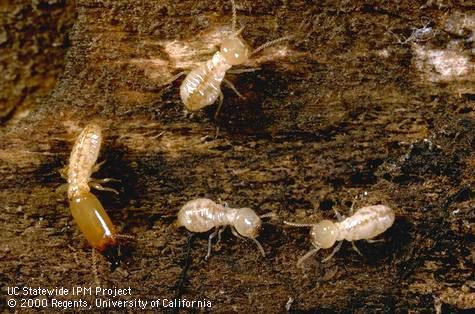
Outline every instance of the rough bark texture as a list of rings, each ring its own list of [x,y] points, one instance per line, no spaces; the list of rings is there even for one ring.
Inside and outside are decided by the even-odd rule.
[[[42,98],[48,95],[55,85],[58,75],[62,72],[64,56],[67,44],[67,30],[71,27],[74,20],[74,10],[73,4],[62,0],[50,1],[0,1],[0,107],[0,123],[15,122],[28,114],[30,110],[40,103]]]
[[[231,28],[230,1],[112,1],[54,1],[12,4],[1,1],[0,46],[2,71],[0,149],[0,308],[5,308],[7,286],[58,287],[95,285],[90,249],[71,218],[65,193],[58,188],[64,182],[58,171],[67,164],[73,141],[83,126],[91,120],[103,126],[106,140],[99,159],[107,160],[95,177],[119,178],[122,182],[109,185],[120,190],[120,196],[94,191],[122,233],[137,237],[122,246],[117,264],[102,256],[96,261],[101,286],[132,287],[132,296],[121,299],[180,298],[212,301],[212,311],[268,312],[297,311],[360,312],[458,312],[475,307],[474,259],[475,127],[473,43],[475,28],[475,8],[463,1],[238,1],[238,23],[246,26],[242,34],[252,47],[287,34],[295,38],[263,51],[243,67],[259,67],[257,71],[227,76],[246,99],[240,99],[224,85],[225,102],[218,118],[214,120],[215,106],[192,116],[184,115],[178,92],[179,81],[163,86],[174,74],[207,59]],[[314,222],[324,218],[334,219],[333,207],[346,212],[356,197],[355,207],[380,203],[393,207],[398,215],[392,228],[383,234],[384,243],[357,243],[364,256],[357,255],[348,243],[327,263],[320,262],[330,251],[321,251],[299,270],[295,261],[310,248],[308,230],[282,226],[282,220]],[[211,258],[205,262],[207,234],[194,235],[173,226],[174,216],[186,201],[203,196],[237,207],[252,207],[260,214],[274,212],[278,216],[265,225],[259,238],[268,256],[262,258],[252,242],[238,240],[226,231],[219,246],[214,246]],[[30,100],[50,92],[49,96],[36,103]],[[65,28],[73,21],[67,42]],[[28,91],[30,87],[39,90],[32,97]]]

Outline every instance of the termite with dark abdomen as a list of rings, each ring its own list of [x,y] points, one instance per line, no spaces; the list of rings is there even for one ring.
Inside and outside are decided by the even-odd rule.
[[[76,141],[71,152],[69,163],[67,170],[68,190],[68,196],[71,212],[75,221],[91,246],[98,251],[103,252],[108,248],[116,245],[118,236],[117,232],[108,215],[99,201],[90,191],[90,186],[100,190],[104,190],[116,192],[115,190],[103,187],[98,183],[111,181],[113,179],[93,180],[90,175],[100,167],[96,163],[99,153],[102,140],[101,128],[95,124],[89,124],[82,131]]]
[[[213,104],[219,97],[219,105],[216,114],[219,112],[223,100],[223,96],[220,85],[223,81],[230,86],[233,91],[235,91],[238,96],[242,97],[231,83],[224,78],[226,73],[231,67],[245,63],[254,54],[276,43],[289,39],[290,36],[284,37],[268,42],[251,52],[248,45],[239,35],[242,29],[236,31],[236,9],[234,0],[231,0],[233,11],[232,35],[221,43],[220,50],[216,52],[210,60],[188,73],[180,87],[180,94],[182,101],[187,109],[191,111],[196,111]],[[186,72],[182,72],[176,76],[173,80]]]
[[[184,205],[178,213],[177,226],[183,226],[190,231],[195,232],[205,232],[215,228],[215,231],[209,236],[208,245],[208,250],[205,259],[208,259],[211,253],[211,241],[217,234],[220,240],[222,231],[229,225],[234,236],[241,238],[244,237],[254,241],[262,255],[265,256],[265,253],[261,245],[256,238],[259,234],[261,229],[261,218],[273,216],[269,214],[258,216],[251,208],[232,208],[218,204],[209,199],[200,198],[190,201]]]
[[[385,231],[394,224],[395,216],[394,211],[389,207],[382,205],[372,205],[360,209],[353,214],[351,208],[350,213],[350,217],[344,218],[335,210],[339,222],[333,222],[329,220],[323,220],[317,223],[312,224],[306,223],[296,223],[284,221],[285,224],[297,227],[311,227],[310,235],[312,244],[315,248],[311,250],[297,261],[297,266],[301,265],[303,261],[316,253],[321,249],[331,248],[337,241],[340,241],[330,255],[322,261],[324,262],[330,259],[340,248],[343,240],[351,241],[355,251],[361,254],[352,241],[362,240],[366,240],[370,242],[375,242],[372,239]]]

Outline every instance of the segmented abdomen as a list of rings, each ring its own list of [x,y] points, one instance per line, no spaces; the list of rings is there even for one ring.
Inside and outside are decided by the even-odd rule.
[[[215,227],[227,224],[226,209],[222,206],[208,199],[195,199],[185,204],[180,210],[178,214],[178,225],[184,227],[193,232],[205,232]]]
[[[383,205],[374,205],[361,208],[353,215],[340,222],[336,223],[339,230],[339,235],[338,240],[342,240],[353,241],[365,239],[371,239],[382,233],[392,225],[395,219],[395,215],[392,209]]]
[[[101,128],[95,124],[89,124],[82,130],[74,145],[70,157],[68,169],[68,197],[71,199],[80,193],[89,191],[88,181],[92,173],[92,169],[98,158],[102,139]]]
[[[183,102],[187,109],[191,111],[196,111],[201,109],[206,106],[213,104],[219,96],[220,92],[220,86],[227,70],[231,67],[223,58],[220,52],[216,52],[211,59],[188,74],[180,86],[180,95]]]

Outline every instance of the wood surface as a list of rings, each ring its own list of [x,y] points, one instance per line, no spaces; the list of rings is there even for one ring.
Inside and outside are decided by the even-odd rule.
[[[242,35],[252,48],[287,34],[294,38],[263,51],[242,67],[256,71],[226,76],[246,98],[241,99],[226,86],[222,87],[225,98],[221,112],[215,120],[216,104],[191,116],[185,113],[178,94],[181,79],[164,86],[175,74],[208,60],[231,29],[231,6],[229,1],[107,1],[24,1],[0,3],[0,101],[0,303],[4,310],[7,286],[56,287],[95,286],[91,251],[71,217],[60,171],[67,163],[74,139],[88,122],[94,121],[104,128],[105,141],[99,159],[107,161],[93,177],[121,179],[109,186],[120,190],[120,195],[93,190],[122,234],[135,236],[135,240],[122,242],[118,258],[96,257],[100,286],[133,289],[129,299],[185,298],[189,300],[211,300],[213,312],[286,312],[286,305],[291,311],[326,312],[462,312],[475,306],[474,249],[475,86],[473,48],[475,29],[475,7],[466,1],[237,1],[238,24],[245,26]],[[356,243],[364,256],[358,256],[347,242],[329,262],[320,262],[331,250],[323,250],[305,262],[303,270],[296,267],[296,260],[310,249],[308,229],[283,226],[282,220],[313,222],[323,218],[334,219],[333,207],[345,214],[354,201],[356,207],[381,203],[394,208],[397,216],[393,227],[382,235],[383,243]],[[205,261],[208,234],[192,234],[173,225],[178,209],[189,200],[205,197],[237,207],[251,207],[259,214],[274,212],[278,217],[267,221],[259,238],[268,256],[262,258],[252,242],[239,240],[227,230],[209,260]]]

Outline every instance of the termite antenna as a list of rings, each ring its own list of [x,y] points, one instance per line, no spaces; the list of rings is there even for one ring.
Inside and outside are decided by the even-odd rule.
[[[325,262],[331,259],[335,254],[336,253],[339,251],[343,242],[344,241],[340,241],[334,249],[331,254],[322,260],[322,262]]]
[[[276,217],[276,214],[272,212],[269,212],[269,213],[258,216],[261,218],[272,218]]]
[[[426,16],[423,16],[420,18],[421,24],[423,27],[424,28],[425,28],[430,25],[431,21],[431,19],[430,18]]]
[[[251,238],[256,244],[259,250],[263,257],[267,256],[265,254],[265,252],[262,246],[258,240],[254,238]]]
[[[136,240],[136,237],[131,235],[125,234],[117,234],[115,237],[119,239],[134,240]]]
[[[67,165],[65,166],[59,170],[58,171],[61,177],[67,181],[68,179],[68,167]]]
[[[293,222],[283,221],[284,224],[289,225],[295,227],[312,227],[316,224],[304,223],[297,223]]]
[[[265,43],[254,50],[250,55],[250,57],[255,54],[261,51],[266,48],[276,44],[283,41],[292,39],[295,36],[290,35],[289,36],[285,36],[271,41]]]
[[[234,37],[235,35],[236,37],[240,35],[243,30],[244,30],[245,26],[241,27],[239,30],[235,31],[233,30]]]
[[[307,259],[317,253],[320,249],[320,247],[316,247],[318,248],[315,248],[306,253],[305,255],[298,259],[297,264],[298,267],[301,267],[302,263]]]
[[[233,33],[235,32],[236,28],[237,16],[237,12],[235,2],[234,0],[231,0],[232,8],[232,29]],[[238,34],[240,31],[237,33]],[[242,29],[241,30],[242,32]]]
[[[92,254],[93,272],[94,278],[96,286],[100,286],[100,283],[98,278],[97,265],[97,261],[96,257],[95,250],[96,249],[92,248]]]

